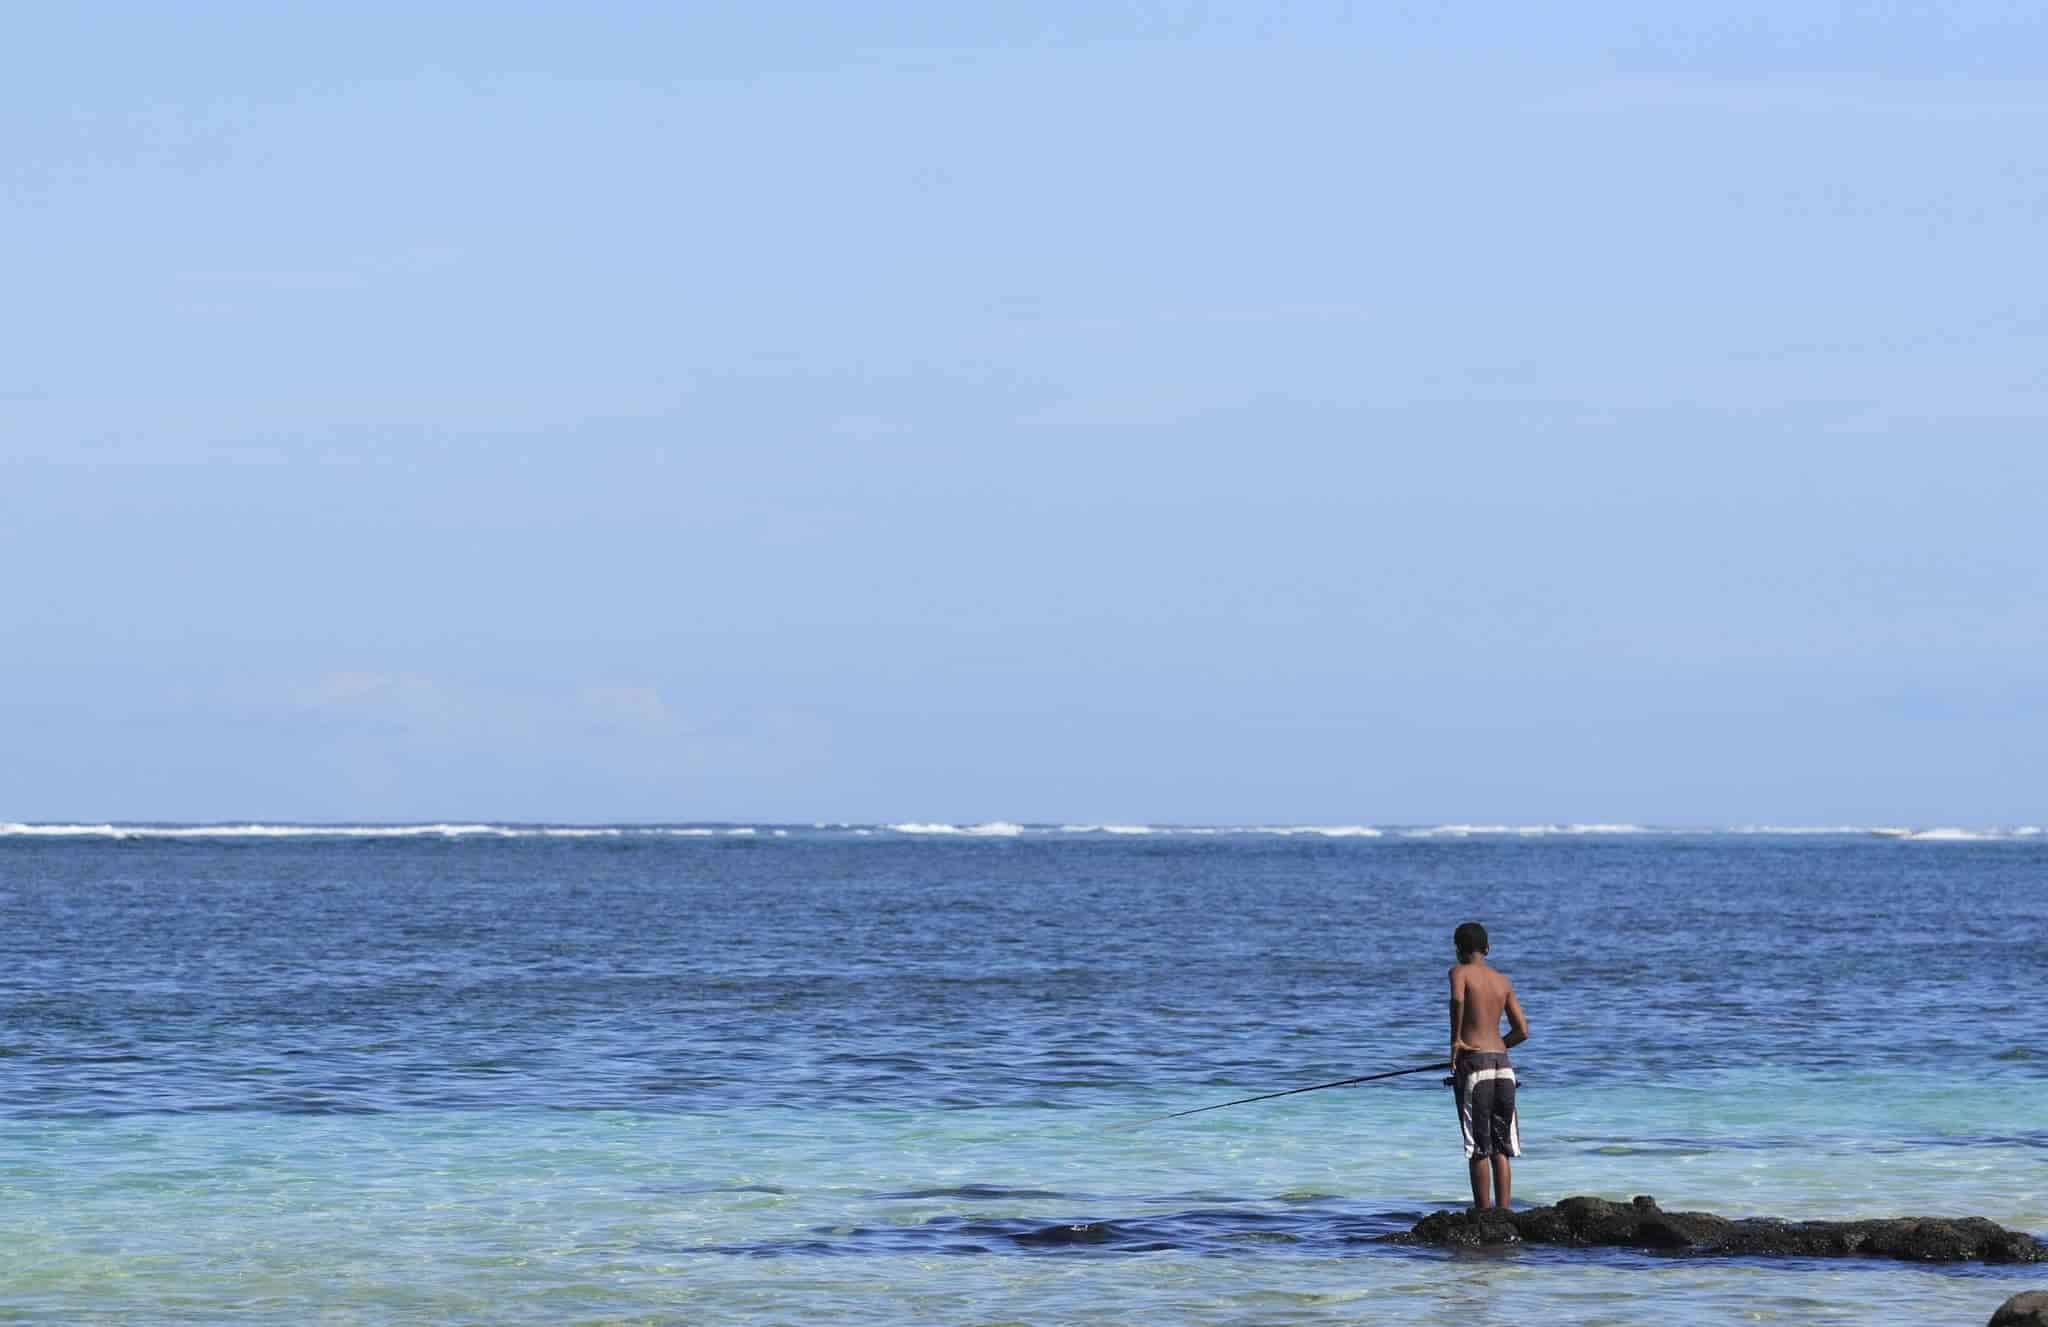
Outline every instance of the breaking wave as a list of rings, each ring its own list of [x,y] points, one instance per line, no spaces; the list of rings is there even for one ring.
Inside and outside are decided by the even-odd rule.
[[[1297,836],[1302,835],[1332,838],[1375,838],[1383,836],[1384,831],[1375,827],[1359,825],[1344,826],[1266,826],[1224,831],[1283,836]]]
[[[1010,822],[998,821],[964,826],[942,823],[909,822],[885,826],[899,834],[987,837],[1018,837],[1026,832],[1024,826]]]
[[[752,827],[645,827],[496,825],[484,823],[441,823],[408,825],[232,824],[198,825],[114,824],[47,824],[0,822],[0,837],[154,839],[415,838],[540,838],[573,839],[637,837],[681,837],[756,836],[760,831]],[[787,830],[776,829],[773,835],[786,838]]]
[[[1229,835],[1314,836],[1337,838],[1380,838],[1386,831],[1376,827],[1360,825],[1317,826],[1313,825],[1203,826],[1182,825],[1066,824],[1058,827],[1058,832],[1065,834],[1133,836],[1164,835],[1208,836]]]
[[[1726,833],[1743,835],[1830,836],[1850,836],[1864,834],[1886,835],[1893,832],[1882,827],[1781,825],[1745,825],[1732,827]],[[1895,831],[1902,835],[1909,831]]]
[[[1671,833],[1698,832],[1681,830],[1661,830],[1632,824],[1542,824],[1520,825],[1494,824],[1460,824],[1408,828],[1399,832],[1406,837],[1520,836],[1525,837],[1645,834],[1662,832]]]
[[[1996,827],[1902,827],[1833,825],[1745,825],[1716,828],[1644,826],[1624,823],[1527,824],[1449,823],[1434,825],[1222,825],[1099,823],[1030,824],[999,820],[973,823],[910,821],[886,824],[843,822],[791,826],[722,824],[562,825],[471,822],[412,824],[348,824],[240,823],[202,824],[0,822],[0,839],[234,840],[287,839],[703,839],[851,837],[987,839],[1051,836],[1081,841],[1151,838],[1302,838],[1367,841],[1384,838],[1443,841],[1631,836],[1715,836],[1868,837],[1909,842],[2018,842],[2039,845],[2048,839],[2043,826]]]

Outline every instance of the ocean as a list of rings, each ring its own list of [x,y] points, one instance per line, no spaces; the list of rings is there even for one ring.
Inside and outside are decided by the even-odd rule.
[[[1475,826],[1201,827],[930,825],[0,827],[0,1321],[15,1323],[1253,1324],[1886,1322],[1978,1324],[2016,1290],[2048,1286],[2041,1268],[1740,1260],[1529,1248],[1465,1255],[1372,1242],[1469,1197],[1449,1091],[1428,1073],[1141,1124],[1148,1115],[1443,1059],[1452,928],[1480,919],[1527,1010],[1517,1204],[1653,1193],[1663,1207],[1794,1218],[1961,1214],[2048,1233],[2048,838],[2038,830],[1905,832]]]

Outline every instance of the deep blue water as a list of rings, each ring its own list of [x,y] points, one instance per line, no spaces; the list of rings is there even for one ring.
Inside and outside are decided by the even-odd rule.
[[[1933,1208],[2046,1227],[2048,1165],[2042,990],[2048,990],[2048,841],[1923,842],[1855,835],[1322,836],[1038,833],[977,837],[795,828],[777,835],[0,837],[0,1214],[67,1193],[65,1173],[114,1175],[37,1247],[81,1278],[31,1295],[0,1282],[0,1314],[78,1309],[112,1222],[179,1222],[196,1202],[250,1201],[287,1214],[317,1186],[362,1184],[360,1148],[390,1161],[393,1204],[500,1204],[549,1175],[596,1204],[633,1199],[636,1222],[703,1217],[633,1246],[682,1261],[717,1319],[770,1320],[831,1299],[756,1299],[734,1253],[832,1265],[979,1251],[1100,1255],[1103,1241],[1030,1240],[1067,1222],[1109,1221],[1109,1246],[1145,1259],[1338,1255],[1428,1206],[1460,1201],[1463,1171],[1444,1093],[1430,1075],[1132,1130],[1106,1129],[1152,1113],[1441,1058],[1452,927],[1483,919],[1529,1013],[1520,1197],[1657,1189],[1700,1206],[1851,1216]],[[440,1310],[350,1299],[364,1320],[444,1316],[492,1280],[475,1236],[432,1226],[411,1237],[438,1251]],[[299,1191],[271,1142],[320,1138],[335,1169]],[[622,1290],[535,1321],[687,1312]],[[668,1138],[658,1176],[646,1151],[608,1153],[581,1133],[623,1122]],[[1135,1315],[1179,1313],[1146,1275],[1093,1288]],[[437,1187],[480,1172],[477,1157],[517,1154],[531,1161],[461,1202]],[[166,1302],[122,1292],[105,1309],[165,1317]],[[947,1311],[1034,1317],[999,1297]],[[904,1292],[841,1312],[901,1316]],[[324,1237],[307,1234],[291,1266],[319,1265]],[[151,1154],[193,1184],[151,1184]],[[229,1172],[211,1162],[254,1145],[257,1159]],[[948,1273],[925,1269],[926,1293],[945,1303]],[[1294,1278],[1336,1295],[1321,1265]],[[446,1273],[453,1246],[477,1265]]]
[[[1538,1030],[1526,1055],[1552,1085],[1777,1063],[1994,1071],[1998,1056],[2040,1037],[2046,843],[1931,844],[1807,837],[1304,841],[1296,837],[934,840],[808,832],[781,839],[0,840],[0,1016],[8,1059],[0,1112],[24,1115],[210,1110],[351,1111],[526,1105],[703,1111],[770,1104],[816,1110],[838,1105],[1107,1107],[1221,1085],[1277,1083],[1437,1053],[1451,927],[1483,918]]]

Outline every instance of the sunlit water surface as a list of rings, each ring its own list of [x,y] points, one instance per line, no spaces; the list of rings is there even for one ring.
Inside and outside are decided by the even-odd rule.
[[[1963,1213],[2048,1232],[2048,1122],[2039,992],[2048,988],[2048,843],[2035,836],[1927,843],[1860,835],[936,833],[865,827],[703,834],[0,834],[0,1319],[22,1322],[901,1322],[1477,1323],[1980,1322],[2011,1292],[2048,1283],[2042,1269],[1931,1268],[1870,1261],[1772,1262],[1527,1249],[1465,1256],[1372,1242],[1465,1195],[1449,1096],[1432,1073],[1125,1128],[1148,1115],[1439,1058],[1451,927],[1481,917],[1530,1012],[1517,1199],[1653,1193],[1665,1207],[1806,1218]]]

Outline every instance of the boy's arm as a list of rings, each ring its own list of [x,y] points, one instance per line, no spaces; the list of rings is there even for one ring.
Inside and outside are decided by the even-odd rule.
[[[1450,972],[1451,995],[1450,1000],[1450,1028],[1451,1042],[1450,1055],[1451,1067],[1455,1073],[1459,1051],[1470,1048],[1462,1041],[1460,1034],[1464,1023],[1467,984],[1461,979],[1465,976],[1462,967],[1453,967]]]
[[[1529,1034],[1527,1021],[1518,1001],[1516,994],[1510,981],[1508,988],[1504,1010],[1510,1022],[1510,1030],[1504,1039],[1505,1046],[1511,1048],[1527,1040]]]

